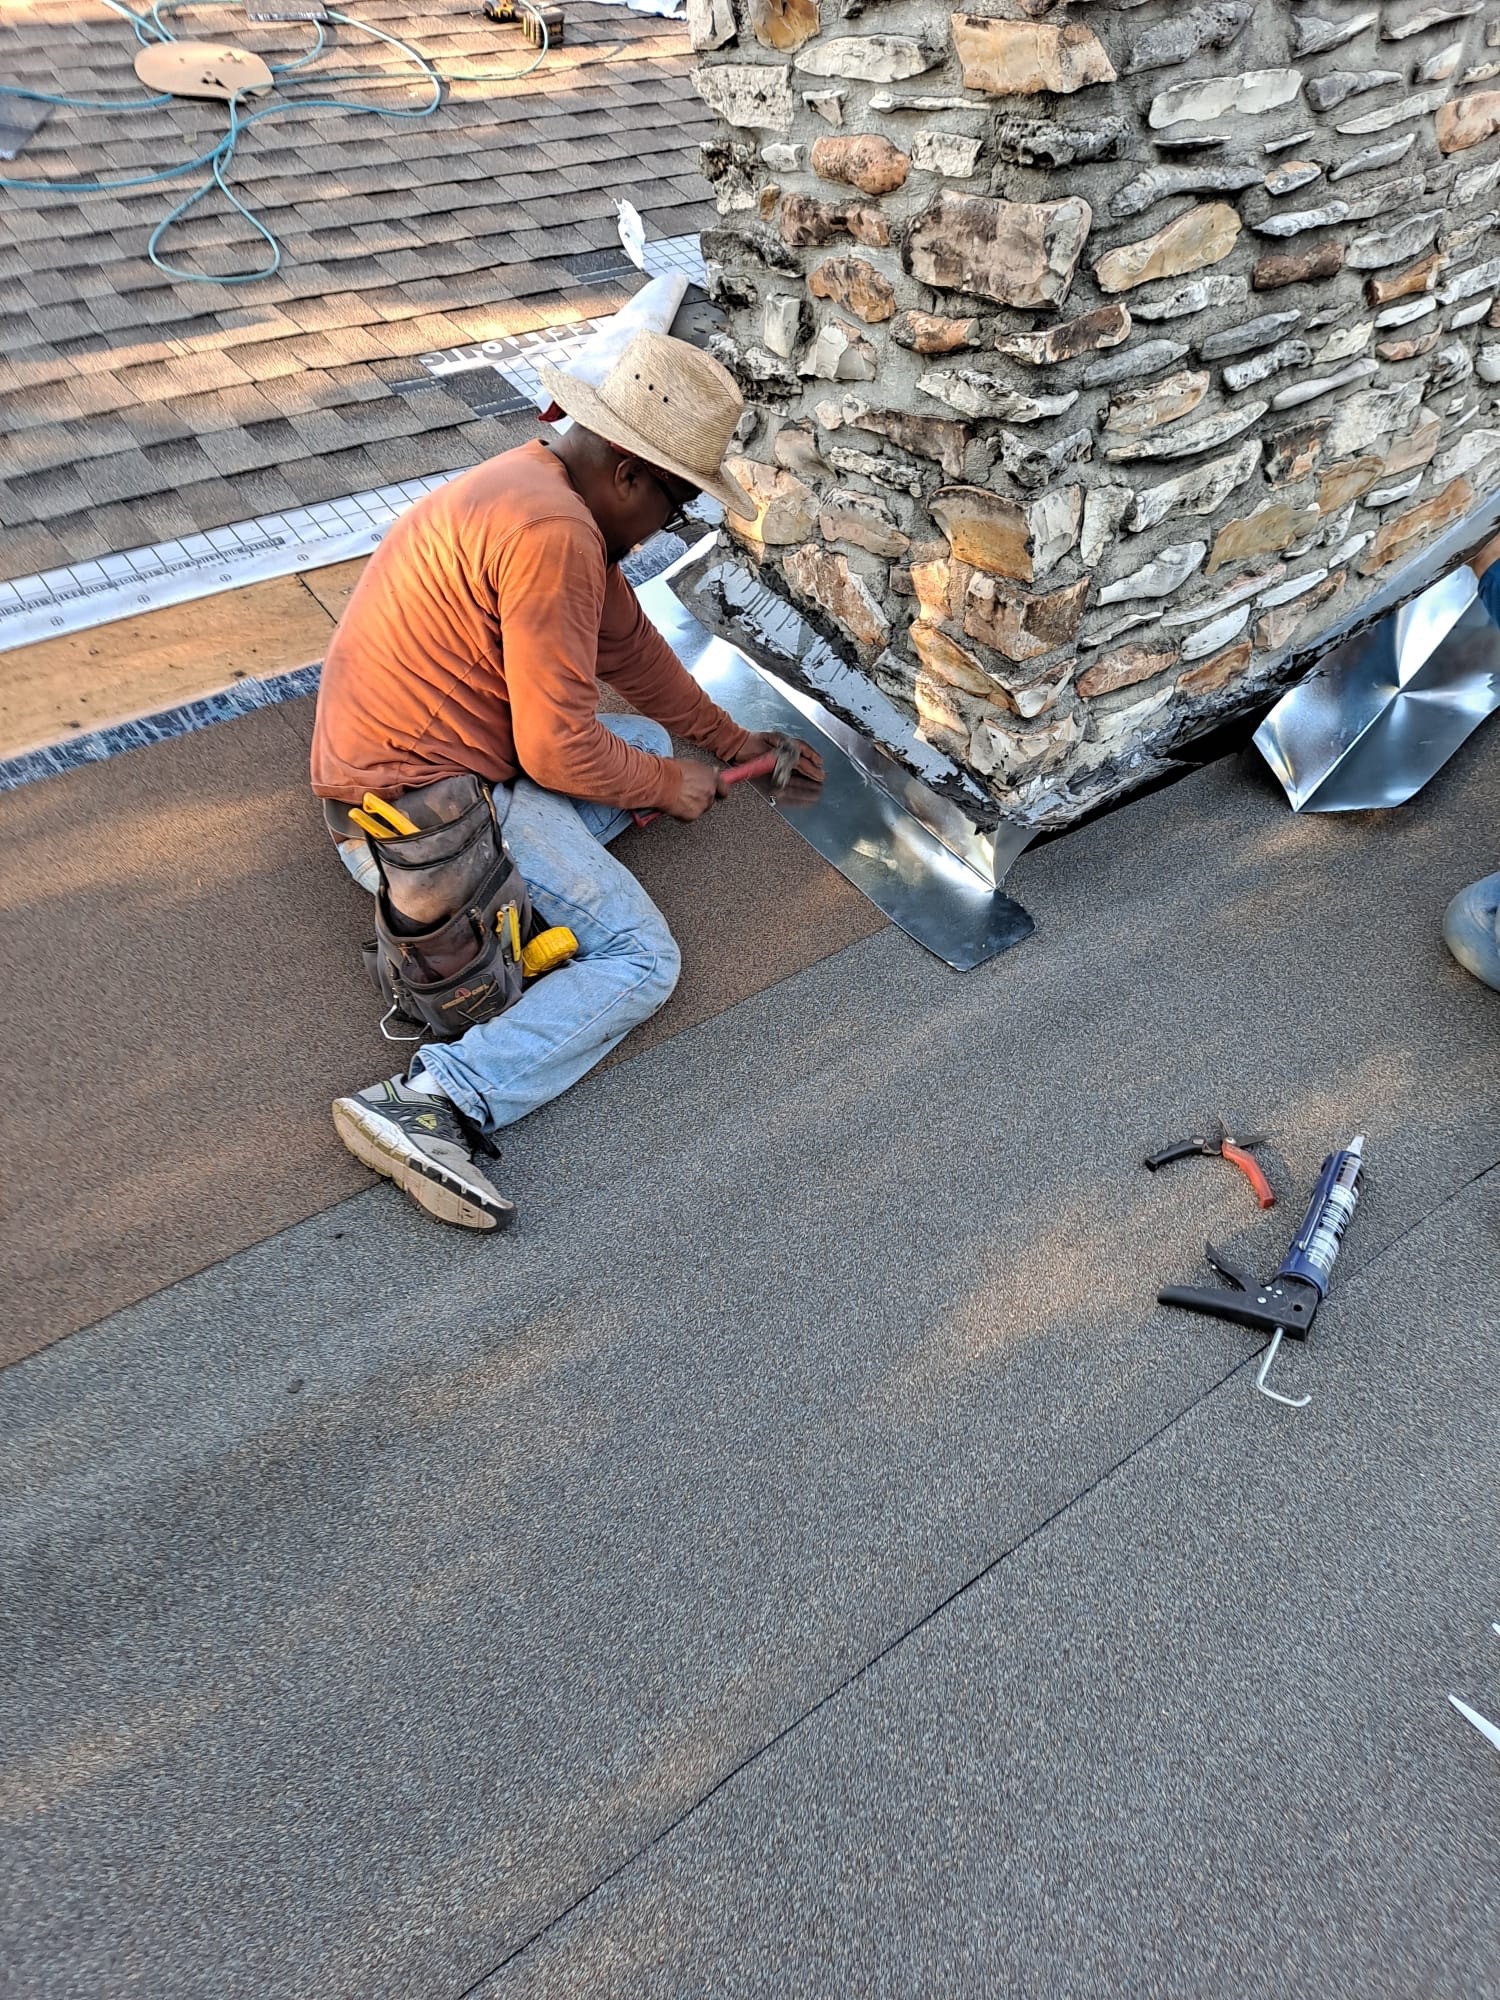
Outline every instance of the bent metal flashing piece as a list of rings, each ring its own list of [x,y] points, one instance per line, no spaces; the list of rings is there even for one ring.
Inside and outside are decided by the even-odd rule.
[[[708,547],[706,541],[638,592],[643,609],[699,684],[745,728],[807,739],[823,755],[826,777],[821,789],[808,800],[795,787],[780,795],[773,788],[774,772],[750,781],[796,831],[900,928],[956,970],[973,969],[1031,935],[1034,921],[971,856],[975,831],[958,808],[932,791],[896,760],[801,690],[782,681],[705,627],[675,596],[670,580]]]
[[[1286,1334],[1305,1342],[1318,1307],[1326,1293],[1343,1234],[1357,1204],[1365,1138],[1361,1135],[1326,1159],[1297,1235],[1273,1279],[1260,1283],[1209,1244],[1205,1246],[1208,1261],[1234,1288],[1213,1290],[1172,1286],[1161,1288],[1157,1301],[1230,1321],[1271,1335],[1256,1380],[1256,1388],[1271,1399],[1292,1408],[1304,1408],[1311,1398],[1290,1398],[1266,1386],[1270,1370]]]
[[[1500,634],[1478,597],[1475,573],[1461,566],[1364,631],[1329,649],[1306,680],[1276,704],[1253,739],[1285,790],[1295,811],[1353,811],[1395,807],[1410,798],[1432,778],[1484,719],[1500,707]]]

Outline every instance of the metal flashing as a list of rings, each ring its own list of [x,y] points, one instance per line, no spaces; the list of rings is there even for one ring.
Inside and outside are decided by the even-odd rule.
[[[1500,707],[1500,633],[1478,596],[1474,572],[1463,566],[1434,583],[1410,601],[1323,655],[1311,675],[1276,704],[1253,738],[1297,811],[1354,811],[1391,808],[1407,801],[1435,775],[1485,718]]]
[[[1034,929],[1033,919],[996,884],[1030,835],[999,847],[899,761],[815,700],[703,625],[672,589],[672,579],[713,546],[707,538],[640,592],[642,607],[702,687],[748,729],[786,731],[812,740],[824,757],[827,776],[821,791],[810,800],[774,796],[763,782],[756,788],[808,843],[915,941],[958,971],[973,969],[1023,941]]]

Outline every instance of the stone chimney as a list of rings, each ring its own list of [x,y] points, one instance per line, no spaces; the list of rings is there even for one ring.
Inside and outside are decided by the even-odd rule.
[[[934,11],[905,0],[688,0],[699,90],[722,124],[706,155],[724,224],[704,238],[712,288],[730,323],[717,348],[755,407],[738,473],[759,501],[759,519],[741,541],[768,584],[788,598],[1011,814],[1061,823],[1136,782],[1166,751],[1293,679],[1303,656],[1430,538],[1474,511],[1499,477],[1500,308],[1500,11],[1477,0],[1311,0],[1297,13],[1279,0],[1002,0],[988,13]]]

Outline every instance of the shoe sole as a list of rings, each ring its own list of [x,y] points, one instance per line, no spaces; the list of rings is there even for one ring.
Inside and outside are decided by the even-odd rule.
[[[409,1140],[401,1129],[355,1099],[338,1099],[332,1106],[333,1123],[347,1149],[368,1169],[391,1180],[436,1219],[452,1225],[479,1230],[505,1229],[515,1220],[515,1206],[492,1191],[467,1182],[426,1155]]]

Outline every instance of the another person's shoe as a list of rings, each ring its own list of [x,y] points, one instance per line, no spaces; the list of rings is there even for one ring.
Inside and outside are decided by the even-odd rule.
[[[1452,900],[1445,914],[1444,939],[1452,955],[1463,968],[1489,987],[1500,990],[1500,934],[1497,930],[1497,916],[1500,912],[1500,871],[1469,885]]]
[[[486,1150],[497,1160],[499,1156],[462,1117],[449,1099],[412,1089],[398,1076],[334,1101],[331,1110],[336,1129],[349,1151],[369,1169],[393,1180],[425,1210],[442,1221],[473,1229],[507,1228],[515,1217],[514,1205],[502,1196],[476,1164],[475,1151]]]

